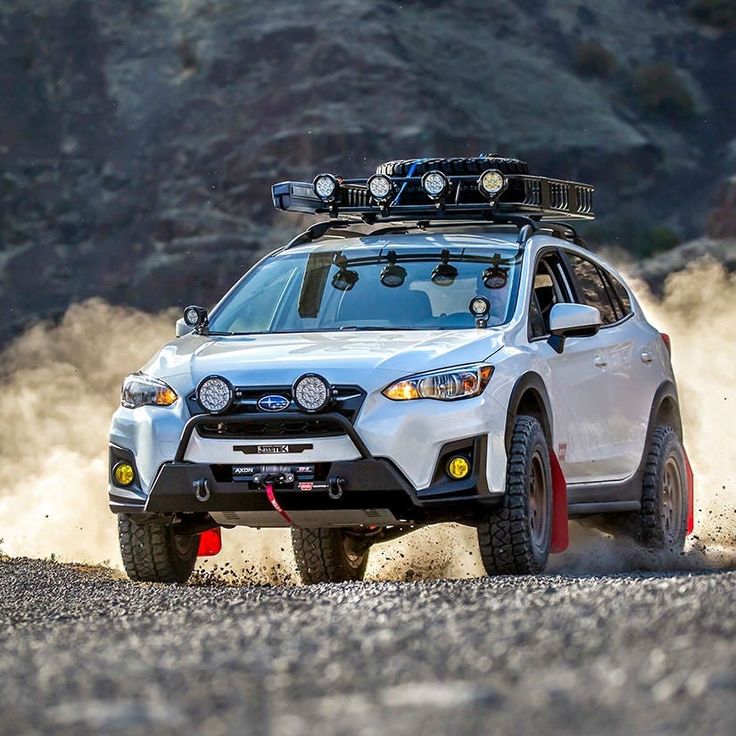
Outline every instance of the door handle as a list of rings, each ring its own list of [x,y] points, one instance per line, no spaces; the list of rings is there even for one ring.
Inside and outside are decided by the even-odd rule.
[[[653,357],[651,353],[645,350],[641,352],[640,356],[643,363],[648,364],[652,362],[653,361]]]
[[[603,368],[607,366],[607,361],[605,357],[601,355],[596,355],[593,362],[595,367]]]

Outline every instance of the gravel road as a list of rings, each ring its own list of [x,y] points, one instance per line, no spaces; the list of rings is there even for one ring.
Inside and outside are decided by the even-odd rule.
[[[562,576],[283,587],[210,585],[166,586],[133,584],[110,570],[24,559],[2,559],[0,569],[0,733],[223,734],[377,734],[519,734],[735,734],[736,723],[736,572]]]

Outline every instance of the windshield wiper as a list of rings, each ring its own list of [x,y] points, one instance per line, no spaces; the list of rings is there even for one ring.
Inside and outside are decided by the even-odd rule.
[[[413,329],[419,329],[421,328],[401,327],[379,326],[362,326],[348,325],[339,327],[339,331],[397,331]]]

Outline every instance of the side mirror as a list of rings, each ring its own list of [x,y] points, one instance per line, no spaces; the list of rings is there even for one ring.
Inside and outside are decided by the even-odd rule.
[[[587,337],[594,336],[600,329],[602,323],[599,310],[595,307],[580,304],[558,303],[553,306],[550,312],[549,320],[551,336],[548,343],[559,353],[563,352],[565,339],[571,337]]]
[[[187,325],[184,318],[179,318],[176,322],[176,337],[178,338],[193,332],[193,328]]]

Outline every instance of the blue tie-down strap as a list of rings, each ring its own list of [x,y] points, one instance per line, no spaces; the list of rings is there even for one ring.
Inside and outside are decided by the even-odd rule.
[[[407,179],[408,178],[413,176],[417,166],[429,159],[425,158],[420,159],[415,159],[411,166],[407,175]],[[393,201],[391,206],[395,206],[399,204],[402,195],[407,186],[408,182],[405,181],[402,185],[396,197]]]

